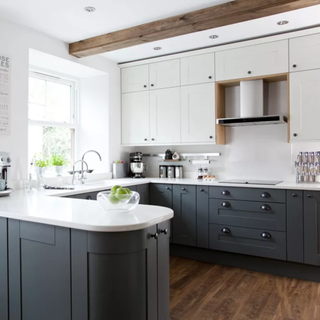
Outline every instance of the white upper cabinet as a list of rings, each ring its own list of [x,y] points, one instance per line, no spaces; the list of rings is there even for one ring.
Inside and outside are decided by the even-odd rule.
[[[320,68],[320,34],[311,35],[292,39],[289,40],[290,56],[290,72],[308,70]]]
[[[126,93],[144,91],[149,90],[149,65],[147,64],[145,65],[137,66],[124,68],[121,70],[122,84],[122,93]]]
[[[150,92],[150,134],[151,144],[176,143],[180,143],[180,87],[176,88],[172,88],[168,89],[156,90]]]
[[[290,135],[291,133],[290,141],[313,140],[320,140],[320,96],[320,69],[317,70],[305,71],[293,73],[290,74]]]
[[[215,142],[215,83],[210,83],[208,84],[204,84],[181,87],[181,142],[185,143],[196,142]]]
[[[234,79],[239,79],[274,74],[284,73],[288,72],[288,43],[287,39],[282,41],[273,42],[255,45],[234,49],[224,51],[216,52],[215,56],[216,70],[216,81],[220,81]]]
[[[149,136],[149,115],[150,117],[149,108],[149,92],[138,92],[136,93],[128,93],[122,95],[122,144],[149,144],[150,141]]]
[[[150,76],[150,89],[155,90],[164,88],[168,88],[180,86],[180,62],[179,58],[174,60],[170,60],[161,62],[153,63],[149,64]]]
[[[213,82],[215,77],[214,66],[214,53],[207,54],[199,55],[187,57],[181,59],[181,86],[187,85],[198,84],[204,83]]]

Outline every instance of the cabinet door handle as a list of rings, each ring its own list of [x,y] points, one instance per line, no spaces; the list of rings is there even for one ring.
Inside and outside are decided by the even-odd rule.
[[[228,202],[224,202],[220,205],[223,207],[227,208],[231,207],[230,203]]]
[[[158,238],[159,234],[157,233],[153,233],[155,234],[151,234],[150,237],[155,239],[156,241]]]
[[[248,74],[251,74],[253,72],[249,71],[248,70]]]
[[[222,228],[221,231],[222,233],[226,234],[230,234],[231,232],[231,230],[230,229],[225,227],[226,228]]]
[[[296,137],[299,135],[296,133],[294,133],[293,136]]]
[[[293,64],[293,68],[296,68],[298,66],[295,64]]]
[[[270,198],[271,197],[269,193],[267,192],[265,192],[261,194],[261,197],[264,198]]]
[[[261,209],[265,211],[270,211],[271,209],[272,208],[268,205],[263,205],[262,204]]]
[[[294,197],[298,197],[299,196],[295,193],[293,193],[292,196],[292,197],[296,198]]]
[[[226,190],[224,190],[220,193],[223,195],[230,195],[230,192]]]
[[[213,136],[209,136],[209,139],[213,139]]]
[[[86,199],[87,200],[93,200],[91,196],[87,196]]]
[[[270,233],[266,232],[262,232],[264,233],[261,233],[261,237],[266,239],[270,239],[272,237]]]
[[[182,188],[182,191],[186,191],[186,188]]]
[[[210,79],[212,79],[212,76],[207,77]]]
[[[153,138],[150,140],[154,141],[156,139]]]
[[[151,84],[151,87],[154,87],[154,84]]]
[[[145,138],[144,141],[147,141],[147,138]]]
[[[168,187],[166,187],[166,190],[170,190],[170,188]]]
[[[168,229],[166,228],[167,229],[162,229],[161,228],[160,233],[164,233],[162,234],[166,235],[168,234]]]
[[[313,198],[313,195],[309,194],[306,196],[309,198]]]
[[[200,189],[200,192],[204,192],[205,190],[204,189]]]
[[[144,85],[144,88],[147,88],[147,85]]]

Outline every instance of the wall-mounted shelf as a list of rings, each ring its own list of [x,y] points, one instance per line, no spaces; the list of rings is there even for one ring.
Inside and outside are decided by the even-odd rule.
[[[189,161],[191,163],[192,160],[209,160],[210,157],[220,157],[221,155],[221,153],[180,153],[179,156],[181,157],[180,160],[166,160],[164,159],[165,155],[164,153],[162,154],[143,154],[143,157],[159,157],[163,159],[158,161],[161,162],[167,163],[168,162],[177,163],[185,161]]]

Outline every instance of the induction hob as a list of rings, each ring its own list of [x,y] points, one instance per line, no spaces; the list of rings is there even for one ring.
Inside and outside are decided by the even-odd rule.
[[[276,185],[282,182],[282,181],[263,180],[250,180],[238,179],[235,179],[231,180],[219,181],[219,183],[223,183],[238,184],[247,184],[264,185]]]

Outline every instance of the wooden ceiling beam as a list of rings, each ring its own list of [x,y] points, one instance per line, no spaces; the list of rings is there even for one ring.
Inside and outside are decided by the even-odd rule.
[[[315,5],[320,4],[320,0],[237,0],[235,1],[175,16],[164,19],[117,31],[95,37],[72,43],[69,46],[69,53],[74,56],[79,58],[99,54],[124,48],[192,33],[220,27],[264,17],[299,9]]]

